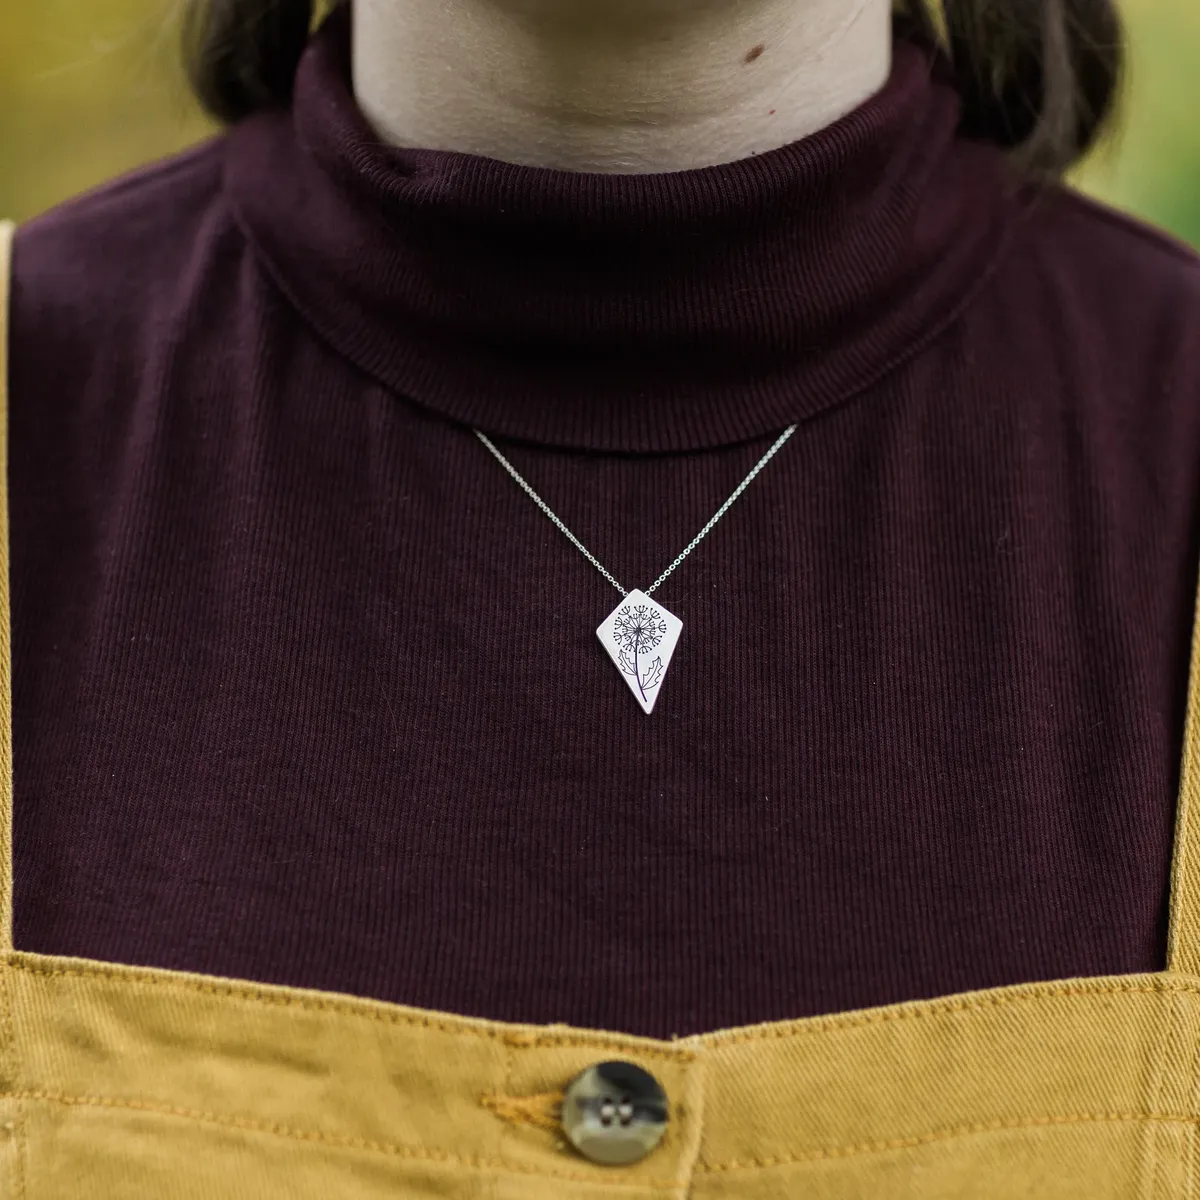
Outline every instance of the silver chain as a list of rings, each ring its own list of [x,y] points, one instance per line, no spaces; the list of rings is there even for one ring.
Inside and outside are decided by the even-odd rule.
[[[794,423],[781,434],[732,494],[679,555],[645,591],[646,596],[650,596],[683,561],[710,531],[758,474],[789,438],[797,427]],[[485,435],[478,430],[474,430],[476,435],[520,486],[558,528],[603,576],[624,596],[629,594],[567,527]]]

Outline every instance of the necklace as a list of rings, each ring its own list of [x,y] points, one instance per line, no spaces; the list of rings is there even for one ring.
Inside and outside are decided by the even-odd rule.
[[[645,712],[652,711],[683,627],[682,622],[660,604],[651,603],[650,596],[705,537],[796,429],[794,424],[783,432],[720,508],[678,556],[645,591],[635,589],[627,591],[566,526],[486,436],[477,429],[473,432],[543,512],[587,559],[624,598],[596,630],[599,639]]]

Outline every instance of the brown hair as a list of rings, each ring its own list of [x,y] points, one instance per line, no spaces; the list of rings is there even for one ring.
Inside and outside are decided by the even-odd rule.
[[[1080,158],[1097,138],[1114,107],[1121,84],[1125,57],[1122,25],[1113,0],[897,0],[897,32],[941,47],[948,57],[964,103],[964,133],[1008,147],[1021,165],[1037,173],[1059,174]],[[330,5],[310,0],[184,0],[184,47],[188,79],[206,111],[223,121],[234,122],[254,111],[288,104],[296,67],[314,21]]]

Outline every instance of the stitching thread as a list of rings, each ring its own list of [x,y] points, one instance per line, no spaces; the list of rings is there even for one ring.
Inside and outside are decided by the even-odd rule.
[[[964,1000],[938,999],[918,1003],[923,1007],[866,1013],[862,1015],[805,1019],[805,1024],[791,1023],[739,1033],[695,1035],[690,1044],[701,1044],[710,1051],[726,1046],[744,1044],[749,1042],[798,1037],[895,1021],[928,1019],[944,1014],[1026,1003],[1053,997],[1117,994],[1158,994],[1187,993],[1200,995],[1200,985],[1169,980],[1164,973],[1162,982],[1151,985],[1124,985],[1119,982],[1078,986],[1047,984],[1017,995],[985,995]]]
[[[45,977],[99,978],[125,984],[141,984],[161,988],[171,988],[283,1007],[353,1016],[391,1025],[426,1028],[455,1035],[467,1035],[500,1042],[519,1048],[590,1048],[621,1047],[632,1057],[656,1058],[681,1063],[695,1061],[696,1051],[630,1044],[618,1036],[575,1034],[567,1035],[543,1034],[521,1030],[490,1030],[430,1017],[358,1007],[352,1002],[271,993],[251,988],[243,989],[236,984],[203,983],[195,980],[159,979],[152,975],[95,969],[47,968],[10,957],[7,964],[14,970]]]
[[[405,1159],[436,1162],[592,1183],[602,1178],[597,1175],[541,1169],[479,1157],[467,1157],[446,1152],[351,1136],[331,1134],[245,1118],[134,1100],[94,1096],[81,1096],[42,1090],[3,1093],[5,1098],[154,1113],[283,1137],[288,1139],[370,1151]],[[1063,1114],[975,1123],[918,1135],[816,1150],[804,1154],[697,1164],[697,1172],[712,1174],[751,1169],[766,1169],[898,1149],[907,1149],[955,1138],[989,1132],[1101,1122],[1156,1122],[1196,1126],[1200,1118],[1187,1114],[1170,1113],[1106,1112]],[[606,1174],[604,1181],[613,1187],[676,1190],[685,1185],[671,1180],[620,1180]]]
[[[512,1080],[516,1056],[514,1048],[509,1043],[503,1046],[504,1071],[503,1075],[504,1091],[507,1094],[514,1091]],[[502,1126],[497,1130],[498,1136],[494,1148],[489,1142],[489,1148],[499,1157],[507,1157],[508,1130]],[[503,1200],[500,1194],[501,1186],[501,1177],[497,1174],[491,1181],[491,1187],[486,1189],[487,1195],[480,1200]]]
[[[490,1158],[458,1155],[450,1152],[298,1128],[278,1123],[257,1121],[253,1119],[130,1099],[98,1096],[80,1096],[54,1091],[29,1090],[0,1093],[4,1098],[50,1102],[70,1106],[107,1108],[165,1115],[254,1132],[271,1134],[293,1140],[371,1151],[403,1159],[436,1162],[467,1167],[549,1177],[585,1183],[603,1182],[613,1188],[678,1190],[681,1185],[674,1181],[647,1179],[616,1179],[610,1174],[574,1172],[532,1167]]]
[[[736,1160],[714,1164],[700,1164],[697,1169],[708,1174],[747,1169],[763,1169],[852,1156],[895,1149],[906,1149],[969,1135],[1007,1130],[1099,1122],[1136,1122],[1185,1123],[1193,1126],[1200,1122],[1200,1118],[1185,1114],[1116,1113],[1079,1113],[1004,1120],[960,1126],[912,1136],[817,1150],[803,1154],[758,1159]]]
[[[0,970],[0,1030],[3,1036],[3,1045],[0,1049],[0,1062],[7,1077],[3,1086],[15,1086],[19,1076],[19,1059],[14,1027],[12,1000],[8,977]],[[12,1139],[14,1155],[15,1200],[23,1200],[26,1194],[25,1177],[25,1130],[24,1115],[18,1105],[13,1117]]]
[[[1046,983],[1017,994],[975,996],[967,999],[941,998],[917,1003],[919,1007],[891,1009],[858,1015],[834,1015],[750,1029],[744,1032],[695,1034],[661,1048],[618,1036],[542,1034],[524,1029],[491,1030],[439,1019],[356,1007],[353,1003],[268,992],[231,983],[206,983],[190,979],[160,978],[131,969],[129,974],[119,970],[45,967],[7,955],[7,964],[14,970],[47,977],[100,978],[196,992],[278,1006],[356,1016],[386,1024],[427,1028],[452,1034],[474,1036],[520,1048],[583,1048],[620,1047],[630,1054],[682,1063],[695,1062],[699,1051],[710,1052],[726,1046],[795,1037],[904,1020],[922,1020],[949,1013],[1020,1004],[1051,997],[1121,994],[1200,994],[1200,983],[1174,978],[1170,972],[1155,973],[1153,985],[1121,983],[1120,979],[1091,984]]]
[[[518,1097],[496,1094],[486,1094],[480,1098],[482,1105],[504,1120],[517,1125],[530,1125],[558,1133],[561,1125],[557,1113],[564,1096],[562,1091]]]

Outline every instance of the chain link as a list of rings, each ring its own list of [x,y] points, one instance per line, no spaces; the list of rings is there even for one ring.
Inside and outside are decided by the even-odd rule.
[[[698,545],[794,432],[798,426],[794,424],[783,432],[731,495],[686,547],[644,593],[648,596],[652,594]],[[625,597],[628,593],[550,508],[488,438],[480,430],[473,430],[475,434],[532,500],[599,572]]]

